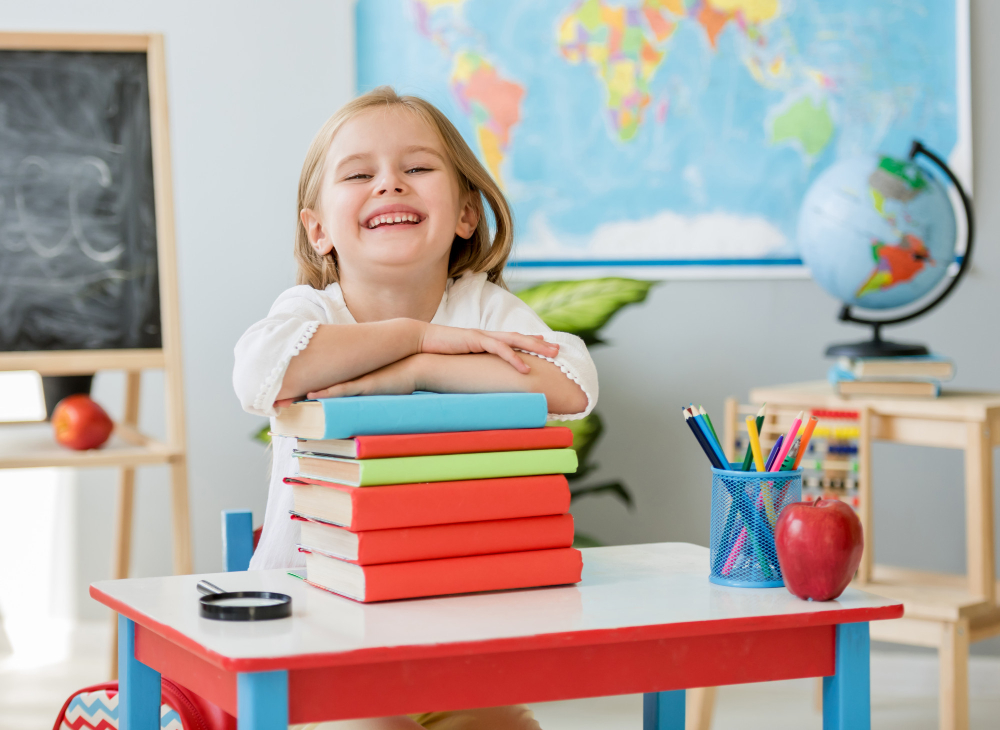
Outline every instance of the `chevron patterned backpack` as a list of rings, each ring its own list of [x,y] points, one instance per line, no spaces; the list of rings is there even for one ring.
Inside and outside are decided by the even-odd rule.
[[[160,730],[236,730],[236,719],[211,703],[166,679],[161,679],[161,701]],[[118,681],[112,681],[79,690],[67,700],[57,718],[53,730],[118,730]]]

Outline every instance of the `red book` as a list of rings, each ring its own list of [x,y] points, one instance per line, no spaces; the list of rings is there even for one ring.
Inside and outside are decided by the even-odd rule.
[[[572,548],[541,550],[362,566],[316,553],[306,553],[306,575],[308,583],[362,602],[369,602],[486,591],[559,585],[577,583],[581,578],[583,562],[581,552]]]
[[[295,517],[302,522],[300,543],[304,551],[320,553],[361,565],[368,565],[488,554],[571,547],[574,539],[574,527],[572,515],[565,514],[515,519],[484,521],[354,532],[330,523]]]
[[[353,532],[417,526],[518,518],[568,513],[570,493],[566,476],[550,475],[392,485],[361,489],[308,478],[285,478],[285,482],[293,486],[293,510],[298,514],[341,525]]]
[[[353,438],[324,440],[298,439],[296,448],[300,451],[348,458],[369,459],[429,455],[566,448],[571,447],[573,440],[571,429],[565,427],[545,427],[541,428],[440,433],[358,436]]]

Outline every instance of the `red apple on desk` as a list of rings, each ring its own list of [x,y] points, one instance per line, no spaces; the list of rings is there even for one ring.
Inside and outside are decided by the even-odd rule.
[[[96,448],[104,444],[110,436],[114,426],[111,419],[102,407],[85,394],[74,394],[61,399],[53,411],[51,421],[56,440],[60,445],[76,450],[84,450]]]
[[[775,544],[779,563],[786,587],[799,598],[823,601],[836,599],[850,582],[860,563],[864,544],[862,526],[857,516],[849,505],[838,500],[820,499],[812,503],[802,502],[790,504],[782,511],[775,528]]]

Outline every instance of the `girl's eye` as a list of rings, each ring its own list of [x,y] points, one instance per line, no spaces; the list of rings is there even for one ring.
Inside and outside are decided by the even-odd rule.
[[[408,173],[428,171],[430,171],[430,168],[422,167],[414,167],[407,170],[405,171]]]
[[[357,173],[346,178],[346,180],[367,179],[372,176],[364,173]]]

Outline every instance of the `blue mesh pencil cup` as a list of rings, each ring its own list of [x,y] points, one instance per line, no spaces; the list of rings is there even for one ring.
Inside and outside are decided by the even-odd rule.
[[[802,470],[766,472],[713,469],[710,550],[711,569],[709,578],[712,583],[734,587],[757,588],[780,587],[784,585],[775,549],[774,526],[782,510],[789,504],[801,501]]]

